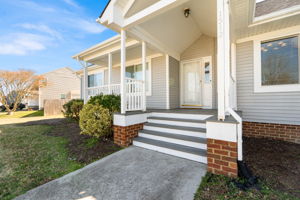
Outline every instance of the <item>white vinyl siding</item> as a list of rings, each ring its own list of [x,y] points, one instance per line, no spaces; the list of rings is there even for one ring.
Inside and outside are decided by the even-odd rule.
[[[170,57],[169,58],[169,91],[170,89],[169,94],[170,108],[179,108],[180,106],[180,85],[179,76],[180,62],[175,59],[176,58]]]
[[[243,120],[246,121],[259,122],[270,123],[293,124],[300,125],[300,92],[285,92],[263,93],[254,93],[254,68],[253,59],[254,61],[253,52],[253,42],[247,42],[243,43],[237,44],[237,90],[238,110],[242,111]]]
[[[45,87],[41,87],[40,90],[40,108],[44,108],[43,107],[44,100],[49,99],[61,99],[62,94],[66,95],[68,98],[70,93],[77,94],[79,95],[81,85],[80,87],[81,82],[79,77],[71,70],[67,68],[62,68],[46,73],[43,75],[41,75],[47,79],[47,84]],[[75,98],[79,98],[79,96],[78,97]]]
[[[152,67],[151,71],[152,73],[152,94],[151,96],[147,96],[147,108],[164,109],[166,109],[166,61],[165,56],[160,56],[162,57],[157,57],[152,59],[151,63]]]

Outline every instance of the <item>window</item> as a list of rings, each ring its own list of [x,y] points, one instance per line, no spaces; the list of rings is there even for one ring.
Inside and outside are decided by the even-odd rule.
[[[60,97],[61,95],[61,99],[66,99],[66,94],[61,94]]]
[[[255,60],[258,59],[255,63],[255,92],[271,92],[300,91],[300,83],[299,79],[300,75],[299,64],[299,40],[298,36],[292,36],[279,39],[259,41],[260,42],[256,44],[255,53],[260,53],[256,55],[254,53]]]
[[[96,73],[98,74],[94,74],[88,75],[88,87],[95,87],[103,85],[104,80],[103,77],[103,73]]]
[[[139,65],[135,65],[127,66],[126,69],[126,76],[127,78],[131,78],[139,80],[142,80],[142,64],[137,64]],[[151,76],[149,66],[149,65],[147,62],[146,69],[146,93],[147,95],[151,95],[151,82],[150,84]]]

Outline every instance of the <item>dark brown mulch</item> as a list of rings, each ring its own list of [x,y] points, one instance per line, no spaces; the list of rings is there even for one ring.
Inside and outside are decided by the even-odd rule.
[[[245,136],[243,146],[244,144],[244,159],[249,167],[253,172],[257,176],[269,183],[271,187],[275,189],[280,191],[287,192],[295,196],[300,197],[300,144],[296,144],[277,140],[263,139],[259,138],[246,138]]]
[[[89,136],[80,134],[80,129],[78,123],[64,119],[62,119],[35,121],[29,122],[22,125],[50,125],[54,127],[50,133],[47,134],[50,136],[58,136],[66,138],[69,142],[67,146],[71,157],[75,160],[81,163],[88,164],[96,160],[106,156],[117,151],[122,148],[113,143],[112,139],[106,141],[98,140]]]

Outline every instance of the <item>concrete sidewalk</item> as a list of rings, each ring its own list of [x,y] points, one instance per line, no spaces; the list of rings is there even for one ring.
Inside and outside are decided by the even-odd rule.
[[[18,200],[102,200],[161,200],[192,200],[202,178],[206,172],[206,165],[188,160],[137,147],[132,146],[104,158],[76,171],[34,189],[16,198]]]

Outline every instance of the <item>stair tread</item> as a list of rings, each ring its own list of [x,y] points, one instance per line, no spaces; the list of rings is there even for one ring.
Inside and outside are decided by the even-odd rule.
[[[192,154],[206,157],[207,153],[206,154],[206,150],[196,148],[182,145],[156,140],[141,137],[137,137],[133,139],[135,141],[152,145],[156,146],[170,149],[183,152]]]
[[[159,117],[148,117],[148,119],[154,119],[158,120],[173,121],[184,122],[199,123],[206,123],[206,120],[202,120],[188,119],[175,118]]]
[[[165,128],[174,129],[188,131],[192,131],[206,133],[206,129],[204,128],[197,128],[193,127],[179,126],[171,125],[163,124],[151,123],[147,122],[146,124],[145,122],[145,126],[151,126]]]
[[[193,142],[206,144],[206,138],[202,138],[190,136],[183,135],[170,133],[164,132],[155,131],[147,130],[140,130],[139,133],[149,134],[152,135],[164,137],[175,139],[177,139],[187,141]]]

